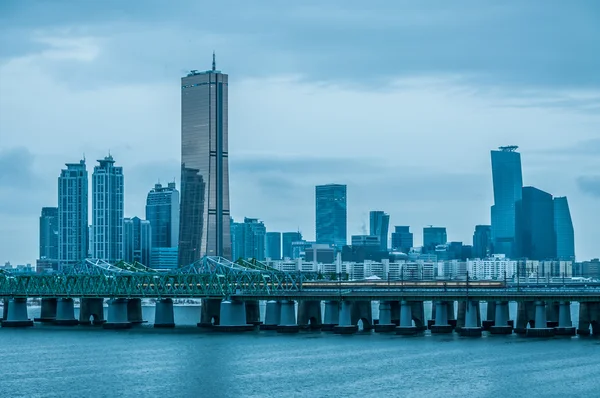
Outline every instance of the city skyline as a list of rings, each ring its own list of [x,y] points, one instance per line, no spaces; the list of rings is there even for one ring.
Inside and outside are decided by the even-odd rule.
[[[579,6],[567,4],[558,11],[541,6],[522,9],[509,4],[499,16],[491,6],[469,7],[444,5],[434,12],[417,6],[408,13],[402,4],[390,6],[399,23],[390,24],[387,15],[364,14],[352,6],[331,25],[317,18],[322,12],[302,13],[303,23],[315,27],[327,51],[306,45],[308,38],[300,28],[290,31],[292,46],[281,48],[278,41],[257,40],[251,33],[272,24],[300,27],[292,12],[277,20],[269,11],[251,25],[240,23],[246,8],[235,9],[227,20],[208,22],[209,35],[192,20],[165,13],[164,32],[156,32],[152,11],[127,8],[123,17],[129,24],[117,24],[113,15],[96,9],[94,13],[58,4],[52,22],[43,17],[48,11],[37,6],[7,8],[2,29],[10,43],[0,49],[0,78],[0,108],[0,157],[3,200],[0,233],[8,238],[0,244],[1,259],[31,263],[37,250],[38,215],[42,206],[56,206],[54,178],[64,162],[86,155],[97,156],[110,150],[127,172],[125,216],[142,215],[146,191],[158,180],[180,182],[180,90],[177,79],[192,68],[206,69],[213,49],[231,77],[230,153],[232,217],[239,220],[248,215],[260,217],[271,230],[301,230],[307,240],[314,240],[313,185],[334,181],[348,185],[348,232],[355,235],[368,226],[368,211],[383,208],[391,215],[391,225],[411,225],[415,234],[415,245],[421,245],[420,227],[431,224],[447,226],[449,241],[469,242],[475,225],[488,225],[493,198],[488,150],[503,145],[520,145],[524,183],[569,199],[578,259],[598,257],[600,195],[598,117],[593,111],[599,97],[598,60],[587,50],[593,46],[596,35],[580,32],[599,29],[582,15]],[[398,40],[396,52],[382,46],[382,41],[349,44],[352,37],[366,37],[383,24],[394,37],[406,37],[408,25],[416,40]],[[577,16],[577,22],[559,41],[548,39],[549,19],[536,19],[540,11],[558,16]],[[500,20],[485,25],[485,40],[478,44],[468,39],[492,15]],[[565,66],[555,55],[562,50],[576,61]],[[467,11],[469,16],[458,30],[448,29]],[[35,96],[22,90],[21,81],[33,82]],[[186,4],[184,15],[191,15],[198,5]],[[507,41],[506,34],[530,40]],[[339,28],[349,32],[346,39],[337,34]],[[531,21],[546,28],[532,31]],[[39,22],[34,30],[28,22],[33,18]],[[44,120],[44,134],[40,135],[39,120]],[[317,7],[332,12],[332,5]]]

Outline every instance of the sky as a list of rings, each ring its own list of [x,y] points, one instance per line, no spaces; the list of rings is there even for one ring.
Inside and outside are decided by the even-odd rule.
[[[578,261],[600,256],[600,4],[596,1],[359,1],[349,0],[288,2],[274,1],[105,1],[101,2],[4,0],[0,4],[0,262],[33,263],[38,256],[40,208],[57,205],[57,178],[65,164],[86,157],[90,176],[96,161],[110,152],[125,174],[125,216],[144,216],[145,197],[156,182],[180,181],[180,78],[192,69],[209,70],[214,49],[218,68],[229,75],[229,143],[231,210],[234,219],[261,218],[269,231],[301,231],[307,240],[315,239],[314,185],[339,182],[348,185],[348,235],[367,233],[369,210],[388,211],[391,225],[410,225],[419,246],[424,225],[447,226],[449,241],[471,242],[475,224],[489,224],[493,199],[489,150],[505,145],[518,145],[522,156],[524,185],[536,187],[557,196],[568,196],[574,224]]]

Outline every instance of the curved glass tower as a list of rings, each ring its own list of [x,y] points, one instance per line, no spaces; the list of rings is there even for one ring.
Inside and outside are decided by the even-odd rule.
[[[216,70],[213,53],[213,69],[204,72],[192,71],[182,79],[181,87],[182,91],[181,113],[182,121],[182,156],[180,222],[178,266],[188,265],[205,256],[220,256],[230,259],[231,253],[228,164],[228,75]]]
[[[556,244],[556,257],[560,260],[575,260],[574,229],[567,199],[566,197],[554,197],[554,228]]]

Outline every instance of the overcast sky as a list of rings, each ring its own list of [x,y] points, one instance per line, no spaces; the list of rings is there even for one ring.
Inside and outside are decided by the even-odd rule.
[[[5,0],[0,2],[0,261],[34,262],[38,254],[38,229],[41,206],[57,206],[57,178],[65,162],[76,162],[85,154],[90,175],[96,160],[110,152],[125,172],[125,215],[144,217],[145,196],[156,181],[179,180],[180,138],[180,78],[190,69],[210,69],[212,50],[217,52],[217,67],[229,75],[230,190],[232,216],[239,221],[245,216],[263,219],[269,231],[301,230],[307,240],[315,239],[314,185],[333,182],[348,184],[348,234],[361,234],[368,226],[368,211],[381,209],[391,214],[391,225],[411,225],[418,246],[424,225],[447,226],[449,240],[471,243],[475,224],[489,224],[492,201],[490,150],[502,145],[519,145],[522,156],[524,182],[557,196],[568,196],[575,228],[576,256],[581,260],[600,256],[600,3],[596,1],[311,1],[293,2],[271,1],[29,1]]]

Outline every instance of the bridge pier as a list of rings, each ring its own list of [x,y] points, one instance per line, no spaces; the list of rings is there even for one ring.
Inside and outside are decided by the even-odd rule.
[[[41,303],[41,310],[39,318],[34,318],[34,322],[48,323],[52,323],[56,319],[57,311],[57,298],[42,298]]]
[[[155,308],[155,313],[154,328],[175,328],[174,315],[174,311],[173,300],[170,298],[164,298],[156,301]]]
[[[3,301],[3,313],[1,319],[0,317],[0,321],[5,320],[7,319],[8,315],[8,306],[9,300],[8,298],[4,298]]]
[[[258,300],[245,301],[246,320],[246,324],[255,325],[253,326],[258,326],[262,323],[260,320],[260,308]]]
[[[482,322],[482,329],[485,331],[489,331],[490,328],[495,325],[496,303],[496,301],[487,301],[486,318]]]
[[[355,334],[358,330],[358,326],[353,322],[352,317],[352,309],[353,305],[352,302],[344,300],[340,303],[339,320],[339,325],[334,326],[333,330],[335,334]]]
[[[104,298],[80,298],[80,302],[79,325],[92,325],[97,326],[102,324],[106,322],[104,318]],[[91,317],[93,320],[93,324],[90,320]]]
[[[592,328],[592,333],[595,335],[600,335],[600,302],[580,302],[579,319],[579,323],[577,331],[577,334],[586,336],[590,335],[590,325]]]
[[[142,312],[141,299],[137,298],[128,299],[127,304],[127,311],[128,321],[134,324],[139,324],[144,323]]]
[[[543,301],[535,301],[535,327],[527,329],[526,334],[527,337],[554,337],[554,328],[547,327],[546,308],[546,303]]]
[[[103,328],[108,329],[124,329],[131,328],[132,324],[128,318],[128,299],[120,298],[109,300],[108,314],[108,318],[107,322],[103,324]]]
[[[215,325],[219,325],[220,315],[220,311],[221,299],[201,299],[201,317],[200,321],[197,325],[198,327],[211,328]]]
[[[79,324],[79,321],[75,318],[74,311],[74,302],[72,298],[62,298],[58,299],[57,306],[56,318],[53,323],[54,325],[69,326],[74,326]]]
[[[410,302],[404,301],[400,301],[400,325],[397,327],[395,329],[397,335],[413,335],[419,332],[418,327],[413,326],[413,322],[412,307]]]
[[[435,303],[435,322],[430,328],[432,334],[443,334],[452,333],[454,327],[449,324],[448,316],[449,314],[448,305],[448,301],[439,301]]]
[[[351,307],[351,320],[353,324],[358,326],[358,322],[362,320],[363,326],[363,331],[370,331],[373,327],[372,310],[371,301],[353,301]]]
[[[266,302],[265,319],[264,323],[260,325],[260,330],[276,330],[281,318],[281,303],[278,301],[270,300]]]
[[[464,337],[482,337],[482,328],[480,325],[480,315],[479,301],[470,300],[465,303],[465,316],[464,327],[460,327],[460,335]]]
[[[296,321],[296,317],[295,302],[292,300],[281,300],[281,309],[280,322],[277,328],[277,333],[296,333],[299,331],[299,327]]]
[[[571,309],[570,302],[559,302],[558,326],[554,328],[555,335],[560,336],[576,336],[576,328],[572,326],[571,313],[570,314]]]
[[[1,327],[28,327],[33,326],[33,321],[28,318],[27,309],[27,298],[13,298],[9,300],[8,305],[7,318],[1,322]]]
[[[468,311],[468,301],[458,301],[457,320],[456,331],[459,332],[461,328],[466,326],[466,319]],[[476,318],[476,323],[474,327],[482,327],[481,320],[480,307],[480,303],[476,300],[472,300],[476,308],[475,314]]]
[[[392,322],[392,301],[380,301],[379,308],[379,323],[374,326],[375,332],[392,332],[396,330],[397,325]]]
[[[554,328],[558,326],[559,322],[559,316],[560,306],[559,302],[551,302],[546,304],[546,313],[547,327],[552,328]]]
[[[298,323],[299,327],[305,329],[318,330],[322,328],[322,324],[321,301],[308,300],[310,301],[300,301],[298,305]]]
[[[516,325],[514,332],[518,334],[525,334],[527,329],[527,325],[529,324],[531,328],[535,327],[535,305],[533,301],[518,302]]]
[[[325,306],[324,313],[324,321],[321,327],[321,331],[333,331],[334,327],[339,324],[340,308],[340,302],[332,300],[330,301],[324,301]]]
[[[503,335],[513,334],[513,328],[509,322],[510,316],[509,307],[509,303],[506,301],[497,301],[495,304],[495,314],[494,325],[489,328],[490,334]]]
[[[245,323],[247,322],[246,306],[244,302],[236,300],[232,300],[224,299],[220,305],[220,321],[219,325],[214,325],[212,329],[223,332],[242,332],[254,330],[254,325]]]

